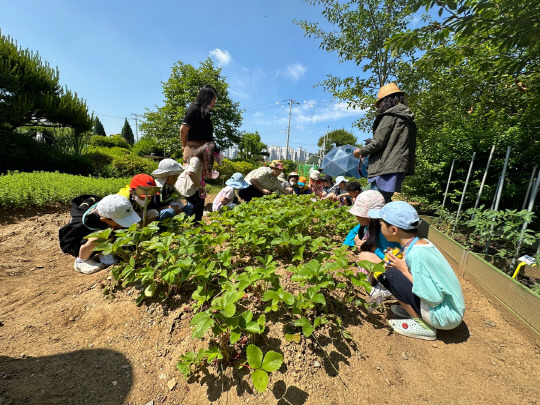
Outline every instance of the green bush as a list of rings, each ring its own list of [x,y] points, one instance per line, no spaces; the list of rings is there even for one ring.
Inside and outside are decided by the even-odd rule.
[[[224,159],[223,164],[216,169],[220,172],[219,181],[225,181],[231,177],[233,173],[239,172],[246,176],[248,173],[256,168],[255,164],[251,162],[243,161],[232,161],[228,159]]]
[[[158,165],[156,162],[151,159],[144,158],[131,154],[127,154],[122,156],[115,156],[110,163],[102,167],[100,174],[103,177],[131,177],[137,174],[144,173],[148,174],[157,169]]]
[[[115,147],[119,147],[127,149],[131,148],[130,144],[124,138],[119,135],[113,135],[109,137],[104,136],[100,135],[95,135],[90,138],[90,145],[98,147],[108,147],[110,148]]]
[[[93,166],[90,160],[84,157],[68,155],[59,151],[52,146],[45,143],[37,142],[29,136],[9,132],[0,134],[0,142],[2,146],[0,153],[0,173],[4,173],[15,170],[28,172],[40,170],[45,171],[57,171],[65,173],[87,175],[93,173]]]
[[[159,156],[163,156],[163,146],[158,143],[154,138],[144,137],[132,147],[132,153],[139,156],[151,155],[152,154]]]
[[[67,203],[76,196],[84,194],[93,194],[101,196],[116,193],[129,182],[129,178],[106,179],[72,175],[55,172],[34,172],[30,173],[10,172],[4,175],[0,175],[0,207],[5,208],[44,207],[59,203]]]

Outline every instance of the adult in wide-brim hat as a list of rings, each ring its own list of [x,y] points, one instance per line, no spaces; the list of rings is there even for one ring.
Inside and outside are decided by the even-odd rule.
[[[358,158],[364,158],[369,156],[369,163],[367,169],[368,184],[372,189],[379,190],[384,197],[386,202],[390,202],[393,194],[401,191],[401,186],[405,176],[414,173],[416,153],[416,143],[417,129],[413,113],[406,103],[404,93],[395,83],[388,83],[379,89],[375,105],[377,109],[377,115],[373,124],[373,139],[368,145],[367,141],[364,146],[354,151],[353,155]],[[365,176],[366,172],[362,172],[362,166],[359,165],[359,174]]]
[[[390,95],[395,94],[403,94],[403,90],[402,92],[398,87],[396,83],[388,83],[380,88],[378,92],[377,99],[374,106],[378,108],[380,103],[382,99]]]
[[[283,168],[284,166],[282,161],[280,160],[273,160],[269,165],[269,167],[281,170],[283,170]]]

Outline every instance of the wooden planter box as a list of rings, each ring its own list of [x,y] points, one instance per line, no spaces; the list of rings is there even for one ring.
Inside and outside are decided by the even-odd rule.
[[[522,321],[540,335],[540,296],[483,259],[480,255],[471,252],[448,236],[429,225],[430,217],[423,217],[419,229],[419,234],[433,242],[445,256],[458,274],[472,280],[484,288],[504,305]]]

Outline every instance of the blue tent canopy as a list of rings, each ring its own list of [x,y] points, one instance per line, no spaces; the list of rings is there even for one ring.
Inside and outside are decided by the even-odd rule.
[[[343,176],[360,178],[357,168],[360,161],[360,159],[354,157],[353,152],[358,148],[351,145],[345,145],[343,146],[335,147],[326,154],[323,159],[320,167],[324,174],[328,174],[334,177],[342,175]]]

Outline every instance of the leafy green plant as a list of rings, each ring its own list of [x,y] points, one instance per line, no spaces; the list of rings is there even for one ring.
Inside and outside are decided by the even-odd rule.
[[[259,393],[265,392],[268,385],[269,379],[268,373],[277,371],[281,366],[283,362],[283,355],[271,350],[266,353],[263,358],[263,353],[261,349],[254,345],[248,345],[247,350],[247,360],[250,368],[252,369],[251,376],[253,384]]]

